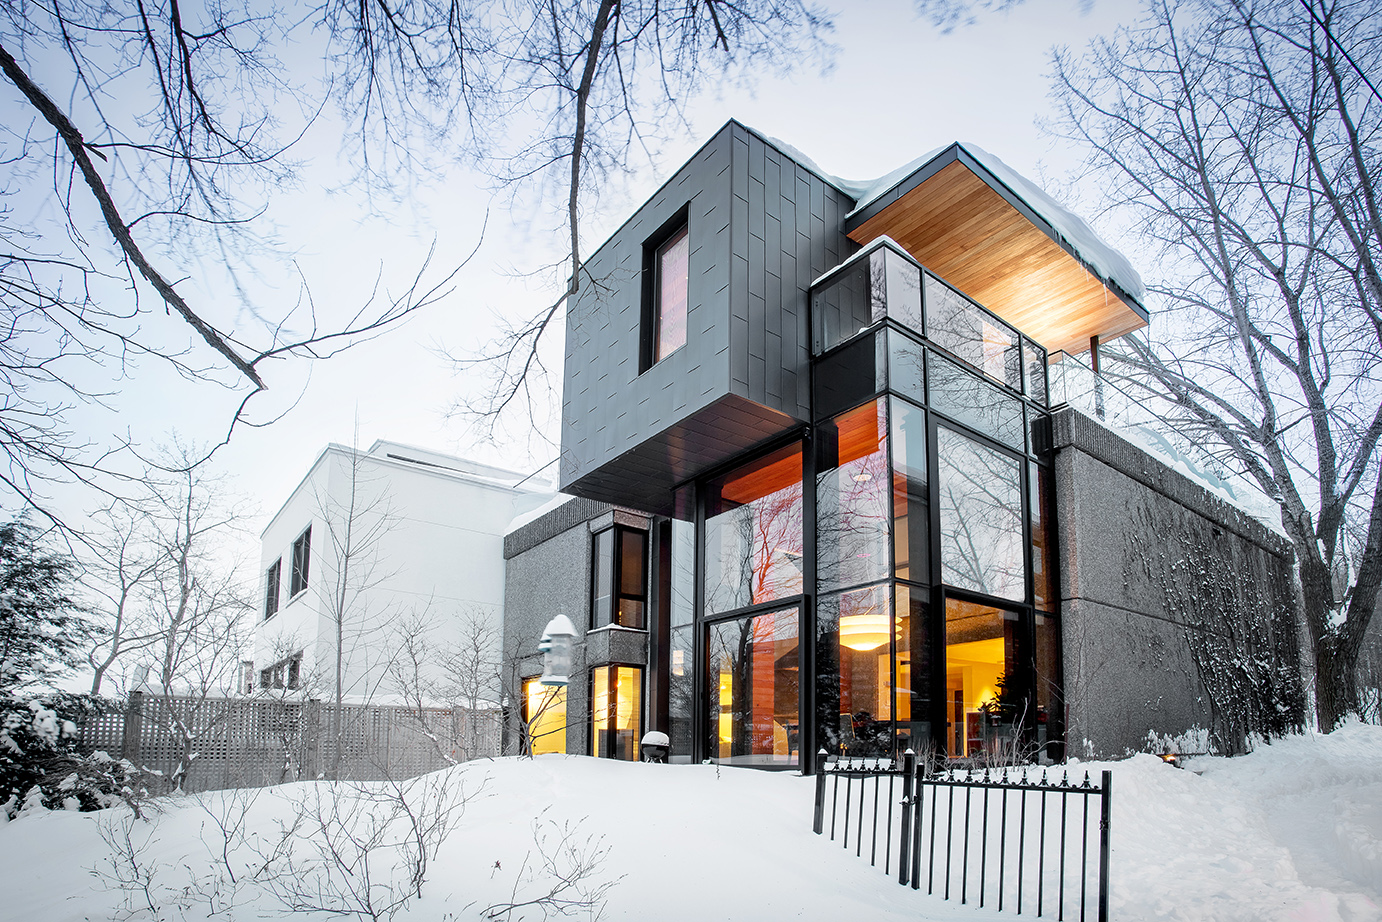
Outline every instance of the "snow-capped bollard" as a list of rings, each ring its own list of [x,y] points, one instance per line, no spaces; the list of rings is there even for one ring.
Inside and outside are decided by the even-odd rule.
[[[574,625],[566,615],[558,614],[549,621],[537,649],[544,655],[543,672],[539,684],[546,686],[565,686],[569,684],[569,675],[573,659],[572,646],[576,633]]]
[[[640,742],[640,755],[642,761],[652,763],[665,763],[670,749],[670,741],[668,735],[656,730],[645,733]]]

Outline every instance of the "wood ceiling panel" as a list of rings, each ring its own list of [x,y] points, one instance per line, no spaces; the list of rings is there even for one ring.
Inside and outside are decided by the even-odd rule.
[[[862,245],[884,234],[894,239],[927,268],[1052,351],[1083,352],[1094,335],[1104,341],[1146,326],[1142,318],[1046,233],[959,160],[944,167],[848,234]]]

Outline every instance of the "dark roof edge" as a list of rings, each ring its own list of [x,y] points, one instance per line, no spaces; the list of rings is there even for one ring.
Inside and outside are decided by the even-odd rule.
[[[592,249],[583,262],[589,262],[629,224],[633,222],[642,208],[655,198],[676,179],[677,175],[718,139],[724,132],[736,128],[758,138],[781,155],[804,169],[851,200],[856,201],[853,196],[839,186],[835,178],[824,174],[818,166],[804,163],[780,147],[771,138],[731,117],[690,155],[677,166],[662,184],[633,209],[625,221],[616,227],[599,245]]]

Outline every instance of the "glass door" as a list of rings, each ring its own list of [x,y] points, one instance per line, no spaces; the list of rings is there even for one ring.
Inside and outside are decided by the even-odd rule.
[[[1017,672],[1019,612],[951,597],[945,603],[945,712],[947,728],[946,749],[950,758],[971,758],[1004,765],[1015,757],[1026,708],[1025,684]]]
[[[800,665],[799,607],[792,607],[710,623],[707,628],[708,689],[710,693],[710,753],[724,764],[766,767],[795,767],[800,761],[799,687]]]

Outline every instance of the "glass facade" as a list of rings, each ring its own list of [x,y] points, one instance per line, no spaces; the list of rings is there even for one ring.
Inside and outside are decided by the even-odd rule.
[[[823,749],[837,756],[893,757],[908,749],[983,765],[1032,753],[1062,757],[1060,649],[1051,498],[1050,433],[1045,350],[886,243],[871,246],[822,278],[811,293],[812,419],[796,439],[744,454],[731,468],[687,481],[674,492],[676,514],[646,534],[617,528],[596,536],[593,605],[616,622],[650,630],[650,672],[620,664],[591,669],[590,753],[634,759],[642,726],[668,731],[673,762],[713,759],[732,765],[800,768],[803,754]]]
[[[802,445],[792,444],[708,483],[705,505],[705,611],[710,615],[802,594],[804,583],[803,538]]]

